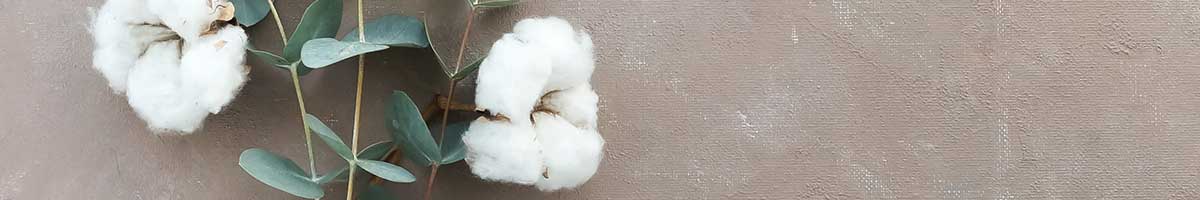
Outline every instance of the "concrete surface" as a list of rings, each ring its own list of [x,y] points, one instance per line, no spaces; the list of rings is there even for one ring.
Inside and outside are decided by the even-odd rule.
[[[601,97],[601,129],[608,143],[602,168],[591,181],[578,190],[543,194],[530,188],[478,181],[460,164],[443,168],[435,188],[437,199],[1134,199],[1200,199],[1200,36],[1200,1],[864,1],[782,0],[746,1],[542,0],[527,0],[516,8],[482,12],[473,33],[472,56],[479,55],[518,19],[544,15],[562,16],[590,31],[596,41],[599,66],[593,81]],[[0,36],[5,42],[0,51],[0,161],[0,199],[293,199],[251,179],[235,165],[239,151],[258,146],[304,161],[304,150],[294,97],[285,72],[255,63],[252,79],[227,112],[210,118],[202,133],[188,136],[156,136],[146,131],[122,98],[111,93],[90,65],[91,43],[85,27],[86,7],[101,5],[101,0],[63,1],[0,1]],[[425,98],[445,87],[427,50],[392,50],[371,56],[364,93],[364,143],[385,138],[384,103],[389,90],[401,89]],[[340,133],[349,133],[353,107],[353,61],[302,78],[310,111],[325,119]],[[463,20],[463,1],[368,1],[368,16],[396,13],[430,16],[435,42],[450,60]],[[277,51],[281,47],[272,21],[250,29],[256,46]],[[288,29],[293,28],[308,0],[279,2]],[[388,185],[397,195],[420,197],[424,182]],[[321,170],[337,167],[338,160],[326,149],[318,149]],[[341,199],[341,185],[328,188],[330,199]],[[428,170],[409,166],[423,180]],[[347,16],[342,31],[348,32],[352,19]]]

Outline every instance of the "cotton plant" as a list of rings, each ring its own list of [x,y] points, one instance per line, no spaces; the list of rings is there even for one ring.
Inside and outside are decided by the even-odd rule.
[[[579,186],[591,178],[597,170],[602,159],[604,140],[596,129],[598,96],[592,89],[589,82],[594,68],[593,45],[587,33],[575,30],[567,21],[554,17],[525,19],[517,23],[512,31],[494,43],[487,57],[479,67],[476,91],[476,109],[487,114],[472,121],[462,139],[466,146],[466,161],[470,166],[472,173],[486,180],[532,185],[543,191],[552,191]]]
[[[127,101],[140,118],[147,122],[148,127],[158,133],[169,132],[187,134],[199,129],[208,115],[219,113],[236,95],[246,80],[248,70],[244,64],[244,47],[247,43],[247,37],[242,28],[228,23],[233,17],[235,7],[223,0],[108,0],[94,15],[90,26],[95,42],[95,49],[93,53],[93,67],[104,76],[115,93],[126,95]]]

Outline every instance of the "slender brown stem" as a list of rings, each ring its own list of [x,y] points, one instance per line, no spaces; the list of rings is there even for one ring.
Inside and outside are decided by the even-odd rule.
[[[473,20],[475,17],[476,11],[473,6],[468,12],[466,25],[460,41],[460,47],[458,52],[457,59],[455,67],[455,74],[459,73],[460,68],[461,68],[464,56],[464,52],[468,43],[469,35],[471,28]]]
[[[476,10],[473,5],[467,14],[467,20],[458,51],[457,59],[455,67],[455,74],[460,73],[466,48],[469,41],[470,32],[474,17],[475,19]],[[431,200],[433,187],[439,166],[440,163],[434,162],[427,182],[427,187],[424,200]],[[438,145],[442,147],[442,143],[447,125],[448,117],[450,109],[443,109],[441,127],[438,138]],[[456,80],[450,80],[446,101],[448,105],[453,99],[457,82]]]
[[[352,133],[351,153],[353,154],[353,158],[357,159],[358,153],[359,131],[360,127],[361,111],[362,87],[364,78],[365,54],[363,54],[358,56],[358,68],[355,99],[354,118]],[[354,191],[355,174],[357,166],[356,167],[356,160],[348,162],[349,168],[348,181],[346,199],[351,200],[353,199]],[[357,17],[358,25],[359,41],[365,43],[366,36],[365,38],[363,7],[363,0],[357,0]]]

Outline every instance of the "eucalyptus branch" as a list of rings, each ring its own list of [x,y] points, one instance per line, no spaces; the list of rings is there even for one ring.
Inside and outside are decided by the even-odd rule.
[[[469,39],[471,27],[476,14],[476,8],[473,4],[467,14],[467,20],[458,51],[455,68],[455,74],[460,73],[462,66],[465,52]],[[431,167],[431,171],[427,182],[427,186],[424,199],[428,200],[432,199],[432,191],[440,163],[435,162]],[[439,133],[437,141],[439,147],[443,145],[444,137],[448,121],[449,111],[453,109],[448,108],[443,110]],[[458,81],[451,78],[449,83],[447,95],[445,102],[452,102]]]
[[[299,76],[296,67],[291,67],[289,70],[291,76],[293,88],[296,95],[300,114],[301,123],[304,131],[307,153],[308,157],[309,171],[310,178],[315,179],[317,178],[317,174],[315,164],[315,155],[312,147],[311,132],[307,124],[303,122],[303,117],[307,112],[301,88],[299,82]],[[279,31],[281,40],[285,46],[288,40],[278,13],[272,0],[267,0],[271,13]]]
[[[352,158],[357,158],[359,150],[358,149],[359,133],[361,114],[361,107],[362,87],[364,78],[365,54],[360,54],[358,57],[358,68],[355,99],[354,122],[352,132],[351,150]],[[363,0],[357,0],[357,18],[358,26],[359,42],[366,43],[363,9]],[[356,162],[349,162],[349,169],[346,199],[351,200],[353,199],[354,189],[354,180],[356,168]]]

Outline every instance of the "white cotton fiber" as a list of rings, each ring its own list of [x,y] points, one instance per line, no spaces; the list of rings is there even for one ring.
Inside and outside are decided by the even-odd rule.
[[[247,42],[247,37],[241,27],[234,25],[227,25],[215,34],[203,36],[198,40],[189,42],[185,47],[185,51],[182,57],[181,71],[182,83],[187,84],[183,87],[197,88],[199,104],[210,112],[216,114],[220,109],[231,101],[246,80],[247,69],[244,65],[245,46]]]
[[[544,109],[555,112],[575,126],[588,129],[595,129],[597,125],[597,117],[599,96],[592,90],[590,84],[585,84],[563,90],[552,92],[545,95],[542,99],[540,106]]]
[[[149,127],[156,131],[177,131],[189,133],[200,127],[204,119],[208,114],[207,110],[199,105],[195,98],[197,91],[183,86],[180,80],[180,52],[179,41],[174,40],[154,43],[138,61],[129,74],[128,102],[140,118],[146,121]]]
[[[226,0],[145,0],[147,8],[154,14],[158,16],[166,26],[173,30],[182,38],[187,41],[196,40],[204,33],[209,31],[209,30],[222,14],[219,9]]]
[[[581,31],[577,31],[565,20],[555,17],[548,17],[544,18],[532,18],[522,20],[515,25],[512,33],[518,40],[523,41],[529,46],[534,49],[540,50],[541,56],[552,60],[552,74],[544,88],[544,92],[560,90],[588,83],[594,68],[593,44],[589,35]]]
[[[90,29],[94,37],[95,47],[93,54],[93,65],[106,79],[115,93],[125,93],[129,70],[151,42],[163,38],[170,37],[173,33],[164,27],[148,25],[159,23],[158,18],[147,11],[142,0],[109,0],[94,14]]]
[[[550,60],[544,58],[540,50],[532,48],[516,38],[511,34],[506,34],[494,44],[488,56],[481,64],[477,80],[476,95],[476,101],[477,109],[486,110],[493,115],[503,115],[517,123],[528,123],[528,116],[539,99],[542,93],[544,85],[550,75]]]
[[[463,141],[466,147],[467,153],[464,160],[470,165],[472,173],[485,180],[523,184],[533,184],[539,180],[544,169],[539,145],[535,140],[536,135],[532,127],[528,124],[515,124],[510,121],[502,120],[494,121],[481,117],[473,122],[463,136]]]
[[[541,145],[542,156],[547,170],[546,176],[538,180],[535,186],[542,191],[552,191],[567,188],[573,188],[586,182],[594,175],[598,168],[602,157],[602,148],[605,142],[595,129],[586,129],[574,126],[565,119],[555,115],[543,112],[538,112],[533,114],[538,143]]]

